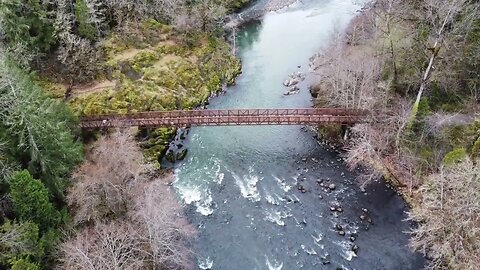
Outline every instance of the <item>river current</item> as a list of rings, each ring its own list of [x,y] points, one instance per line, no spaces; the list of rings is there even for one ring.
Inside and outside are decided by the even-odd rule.
[[[404,221],[406,205],[385,182],[375,183],[362,192],[355,183],[355,173],[347,170],[338,152],[318,143],[314,136],[315,132],[300,126],[243,126],[239,127],[192,127],[185,143],[189,149],[187,159],[175,165],[176,180],[174,186],[181,200],[185,203],[189,220],[198,228],[199,236],[195,246],[198,269],[339,269],[421,269],[424,263],[423,257],[407,248],[409,224]],[[237,32],[237,54],[243,65],[242,73],[237,79],[237,84],[211,101],[209,108],[309,108],[312,104],[308,89],[308,79],[300,84],[300,93],[290,96],[283,95],[286,89],[281,83],[293,72],[308,73],[308,58],[327,44],[333,30],[343,30],[364,1],[342,0],[307,0],[265,15],[260,22],[247,25]],[[335,185],[334,191],[327,188],[331,184]],[[299,184],[305,189],[299,191]]]

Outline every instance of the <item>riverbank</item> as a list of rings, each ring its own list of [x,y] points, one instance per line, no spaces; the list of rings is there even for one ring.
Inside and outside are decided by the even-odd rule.
[[[418,222],[418,228],[412,230],[411,246],[426,253],[431,259],[432,267],[448,266],[449,269],[468,268],[476,265],[473,253],[479,248],[459,238],[475,239],[479,236],[473,233],[479,227],[471,219],[471,213],[463,207],[456,207],[460,202],[468,204],[470,209],[479,209],[473,198],[479,198],[479,187],[468,179],[477,178],[469,168],[478,162],[480,139],[480,108],[476,99],[475,88],[468,91],[464,88],[453,90],[465,77],[444,77],[446,73],[464,73],[462,59],[472,53],[468,48],[473,45],[479,28],[464,29],[473,38],[466,42],[457,40],[453,33],[444,33],[444,40],[466,49],[462,52],[440,45],[436,54],[430,54],[430,60],[424,56],[429,54],[427,48],[432,45],[428,36],[418,28],[429,29],[433,27],[427,16],[407,3],[394,5],[380,0],[355,17],[345,32],[334,33],[332,42],[312,58],[312,68],[317,79],[311,90],[317,106],[329,106],[366,109],[374,112],[370,124],[357,125],[350,129],[350,138],[343,142],[347,164],[352,168],[362,168],[366,170],[359,181],[364,187],[382,176],[392,184],[410,205],[409,219]],[[438,226],[451,232],[451,237],[468,246],[461,258],[453,259],[456,248],[452,242],[445,242],[444,238],[430,237]],[[441,58],[436,65],[437,70],[428,75],[426,82],[421,79],[428,70],[420,68],[436,57],[438,52]],[[339,138],[340,127],[320,128],[321,134]],[[470,186],[467,190],[455,173],[462,176]],[[420,99],[415,90],[423,87],[427,90]],[[449,180],[449,192],[443,193],[445,182]],[[462,24],[462,19],[452,17],[451,21]],[[472,12],[472,18],[480,18],[479,12]],[[480,212],[474,210],[474,219],[478,220]],[[465,221],[466,229],[456,230]],[[443,216],[448,220],[438,221],[437,216]],[[433,9],[433,13],[438,17],[441,11]],[[418,18],[414,23],[406,18]],[[455,168],[463,168],[468,171],[461,172]],[[442,204],[441,210],[434,205]],[[473,74],[467,71],[466,78]],[[453,215],[457,215],[456,219],[449,219]],[[452,59],[448,63],[442,59]]]

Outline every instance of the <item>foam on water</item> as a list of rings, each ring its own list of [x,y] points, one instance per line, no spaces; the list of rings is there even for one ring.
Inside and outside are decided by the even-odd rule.
[[[271,263],[268,257],[266,256],[265,255],[266,261],[266,265],[268,268],[268,270],[282,270],[283,266],[283,262],[277,262],[275,259],[272,264],[272,261]]]
[[[197,212],[205,216],[209,216],[209,215],[213,214],[213,200],[211,194],[209,190],[208,190],[205,192],[206,196],[207,197],[202,200],[196,202],[195,204],[197,208]]]
[[[260,201],[260,195],[257,188],[257,184],[261,178],[258,176],[250,174],[243,177],[240,177],[236,174],[232,172],[231,174],[235,180],[236,185],[238,186],[243,197],[248,199],[252,201]]]
[[[345,260],[350,261],[355,257],[357,257],[356,253],[352,251],[351,252],[351,247],[352,243],[348,241],[335,241],[332,243],[334,243],[340,247],[341,247],[341,255]]]
[[[319,235],[312,235],[312,239],[313,238],[315,242],[318,242],[322,240],[323,239],[323,235],[320,233],[317,234]]]
[[[213,259],[210,259],[210,257],[205,257],[207,258],[202,258],[198,260],[199,262],[198,267],[201,269],[205,270],[212,269],[213,265]]]
[[[273,205],[278,205],[280,204],[278,200],[278,195],[276,194],[271,195],[269,192],[270,191],[264,190],[265,196],[264,196],[267,202]]]
[[[200,190],[203,189],[199,186],[194,187],[188,186],[181,186],[177,185],[176,188],[179,195],[182,200],[188,205],[193,204],[196,206],[196,211],[205,216],[211,215],[214,211],[213,206],[213,200],[210,189]]]
[[[328,222],[333,218],[328,208],[328,201],[340,194],[344,187],[350,187],[339,182],[335,191],[324,195],[325,199],[318,200],[317,189],[323,196],[323,191],[315,183],[301,182],[302,178],[314,179],[324,174],[336,181],[336,167],[339,163],[330,164],[331,154],[325,152],[325,156],[318,156],[313,152],[316,142],[311,140],[310,134],[300,135],[297,127],[240,127],[194,128],[191,132],[189,157],[176,173],[182,179],[174,185],[183,201],[196,207],[196,211],[186,211],[193,223],[198,225],[200,237],[196,249],[201,254],[196,266],[200,269],[271,269],[275,270],[290,269],[318,269],[323,255],[334,254],[330,260],[338,267],[342,262],[347,265],[363,265],[362,260],[355,260],[351,241],[340,247],[331,242],[339,239],[336,232],[329,231],[332,227]],[[267,14],[260,27],[247,28],[238,35],[239,53],[243,63],[243,75],[239,77],[237,87],[228,92],[228,98],[219,97],[210,104],[212,109],[231,108],[303,107],[309,105],[300,100],[308,90],[286,99],[278,89],[285,78],[301,64],[302,70],[308,68],[308,63],[301,60],[310,57],[314,52],[311,48],[327,44],[328,32],[334,29],[337,19],[342,21],[340,28],[346,25],[346,12],[354,11],[349,0],[326,0],[308,4],[317,7],[318,13],[301,10],[294,11],[284,14]],[[345,211],[336,221],[343,223],[342,216],[351,216],[349,200],[343,204]],[[305,184],[309,191],[303,195],[295,187],[296,182]],[[307,157],[311,162],[296,164],[294,159]],[[349,224],[340,224],[346,228],[346,233],[356,227]],[[309,35],[304,34],[304,25],[308,26]],[[289,67],[280,67],[286,60]],[[326,170],[317,174],[317,167]],[[301,35],[316,37],[305,39]],[[289,55],[295,50],[295,57]],[[245,35],[253,35],[248,40]]]
[[[292,186],[286,184],[284,179],[280,179],[280,178],[274,175],[271,176],[276,180],[276,183],[277,181],[279,187],[285,192],[287,192],[291,190]]]
[[[275,223],[280,226],[285,226],[285,223],[283,219],[285,219],[292,216],[290,213],[282,211],[270,210],[264,210],[265,214],[265,220]]]
[[[223,181],[224,177],[224,173],[217,172],[216,175],[216,177],[214,181],[218,184],[221,184]]]
[[[312,255],[317,255],[317,252],[315,251],[313,247],[308,247],[302,244],[301,246],[302,250],[304,250],[307,254]]]
[[[178,193],[183,201],[187,204],[191,204],[191,203],[200,201],[202,197],[202,193],[199,189],[201,188],[197,186],[195,187],[178,186],[177,189]]]
[[[220,167],[221,162],[219,159],[215,158],[213,161],[214,166],[212,167],[214,168],[213,173],[214,173],[213,182],[214,182],[220,185],[221,184],[222,184],[224,177],[224,173],[221,172],[221,165]],[[206,171],[208,171],[207,169]]]

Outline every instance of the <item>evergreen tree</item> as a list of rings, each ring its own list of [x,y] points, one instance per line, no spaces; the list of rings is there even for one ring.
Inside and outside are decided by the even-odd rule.
[[[15,211],[20,220],[25,221],[32,221],[39,225],[40,230],[44,232],[46,231],[51,227],[56,227],[59,223],[60,215],[49,200],[49,194],[42,182],[33,178],[28,171],[24,170],[25,171],[18,172],[14,174],[9,181],[10,187],[10,193]]]
[[[0,1],[0,36],[9,47],[15,47],[20,45],[24,45],[31,51],[47,51],[54,42],[55,44],[53,21],[48,10],[49,5],[40,0],[10,0],[8,1]]]
[[[73,138],[72,129],[75,124],[74,117],[65,105],[46,96],[41,88],[34,82],[29,74],[22,70],[10,60],[4,51],[0,51],[0,125],[6,128],[6,135],[17,147],[13,152],[20,165],[27,169],[34,177],[42,180],[52,194],[58,198],[62,197],[68,175],[72,168],[82,160],[82,146]]]

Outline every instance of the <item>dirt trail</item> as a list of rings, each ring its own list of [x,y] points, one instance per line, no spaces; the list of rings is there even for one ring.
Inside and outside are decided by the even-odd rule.
[[[78,96],[80,95],[93,93],[102,91],[106,89],[110,89],[115,87],[116,83],[115,81],[106,80],[98,82],[98,81],[86,84],[78,85],[72,88],[71,96]]]

